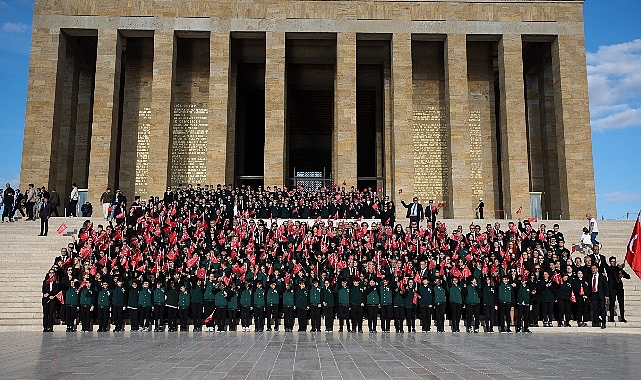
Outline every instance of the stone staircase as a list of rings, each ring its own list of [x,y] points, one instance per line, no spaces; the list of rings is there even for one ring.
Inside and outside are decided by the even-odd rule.
[[[0,224],[0,331],[38,331],[42,329],[41,284],[46,272],[53,262],[54,257],[58,255],[60,248],[72,241],[71,235],[77,232],[85,218],[64,218],[51,218],[49,236],[39,238],[40,221],[33,222],[21,220],[11,223],[7,222]],[[600,233],[598,239],[603,245],[602,253],[607,257],[614,255],[620,264],[624,261],[626,249],[631,233],[634,221],[599,221]],[[629,268],[626,263],[626,269],[633,279],[625,281],[626,318],[628,323],[608,323],[608,328],[602,332],[641,332],[641,281]],[[578,243],[582,228],[588,221],[558,221],[568,245]],[[598,329],[556,328],[550,329],[533,329],[543,332],[576,332],[585,331],[596,332]],[[451,220],[444,220],[449,229],[462,224],[466,230],[472,220]],[[55,231],[62,222],[68,226],[66,232],[60,235]],[[491,218],[476,222],[484,228],[485,223],[495,223]],[[92,219],[95,225],[104,224],[103,219]],[[540,221],[550,227],[557,221]],[[507,220],[499,220],[503,228],[507,226]],[[402,219],[400,223],[407,224]]]

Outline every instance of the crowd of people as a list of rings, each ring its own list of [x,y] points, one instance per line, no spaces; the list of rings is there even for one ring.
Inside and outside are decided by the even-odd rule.
[[[74,238],[55,259],[42,284],[44,332],[52,331],[57,314],[70,331],[92,331],[96,323],[99,332],[124,331],[127,318],[132,331],[186,330],[193,324],[193,331],[236,331],[240,323],[242,331],[286,330],[333,331],[337,319],[338,331],[363,332],[364,320],[370,332],[389,332],[393,323],[396,332],[445,331],[446,319],[452,333],[460,333],[461,325],[470,333],[493,333],[530,332],[530,326],[594,326],[605,328],[607,319],[614,321],[615,298],[619,306],[619,320],[625,323],[622,279],[630,277],[613,256],[607,261],[597,243],[584,255],[567,248],[560,227],[533,226],[528,220],[491,225],[448,226],[436,220],[440,205],[421,206],[416,197],[406,205],[409,227],[395,223],[395,204],[375,190],[334,187],[315,190],[275,188],[181,186],[144,201],[137,197],[129,206],[124,196],[104,196],[104,226],[87,220]]]

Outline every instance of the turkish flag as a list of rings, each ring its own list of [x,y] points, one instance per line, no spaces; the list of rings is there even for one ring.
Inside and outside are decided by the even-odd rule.
[[[67,228],[66,224],[62,223],[64,224],[62,224],[57,228],[57,232],[58,234],[62,234]]]
[[[210,323],[213,319],[213,313],[211,314],[206,318],[205,317],[204,323]]]
[[[521,214],[523,209],[521,205],[517,210],[516,213],[517,215]]]
[[[65,304],[63,296],[63,292],[61,291],[59,291],[56,295],[55,297],[59,300],[59,302],[63,305]]]
[[[576,301],[576,297],[573,291],[571,291],[570,297],[570,301],[573,303],[577,302]]]
[[[632,235],[627,248],[626,260],[635,273],[641,278],[641,226],[640,221],[638,216],[633,229]]]

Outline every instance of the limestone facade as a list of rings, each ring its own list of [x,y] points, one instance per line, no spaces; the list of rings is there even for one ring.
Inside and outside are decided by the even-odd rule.
[[[302,1],[298,0],[218,1],[196,0],[35,0],[21,186],[32,182],[68,194],[72,181],[89,190],[88,198],[95,206],[105,187],[121,188],[129,198],[161,194],[167,186],[188,182],[206,184],[253,182],[265,186],[290,186],[292,157],[289,147],[288,95],[296,84],[315,91],[333,67],[333,92],[323,90],[317,107],[330,119],[331,180],[340,186],[379,187],[396,203],[399,216],[405,216],[399,201],[418,196],[424,204],[430,199],[443,204],[442,216],[459,218],[472,217],[479,198],[483,198],[488,217],[514,217],[519,208],[530,214],[530,192],[542,193],[543,216],[574,220],[587,212],[596,213],[583,30],[582,0],[436,0]],[[262,168],[262,175],[240,178],[236,153],[241,151],[238,136],[250,127],[264,130],[264,144],[252,157]],[[297,44],[296,60],[288,59],[287,41],[300,38],[332,41],[303,51]],[[370,146],[359,140],[358,118],[368,116],[376,126]],[[371,150],[373,177],[359,177],[359,153]],[[233,48],[238,40],[259,40],[262,51],[252,56]],[[288,69],[302,63],[309,78],[288,78]],[[248,67],[259,67],[262,77],[245,76]],[[258,116],[238,117],[249,104]],[[367,46],[381,46],[381,60]],[[265,89],[256,98],[255,88]],[[260,107],[250,103],[261,98]]]

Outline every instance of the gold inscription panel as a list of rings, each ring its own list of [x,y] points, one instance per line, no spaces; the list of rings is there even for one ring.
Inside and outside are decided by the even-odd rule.
[[[145,107],[139,111],[139,122],[137,132],[137,141],[136,154],[137,156],[135,173],[135,190],[136,194],[147,194],[148,174],[150,133],[151,113],[151,107]]]
[[[472,190],[475,197],[479,198],[483,196],[483,167],[482,148],[481,113],[480,111],[471,111],[469,119],[470,137],[470,152],[471,168]]]
[[[424,201],[428,199],[434,199],[436,203],[449,203],[449,182],[450,174],[448,144],[448,134],[444,107],[425,107],[425,110],[414,110],[413,115],[413,132],[415,187],[415,192]]]
[[[208,107],[207,103],[175,103],[173,108],[172,131],[171,160],[171,170],[170,181],[172,185],[185,184],[189,183],[198,184],[206,182],[206,166],[207,150],[208,128]]]

